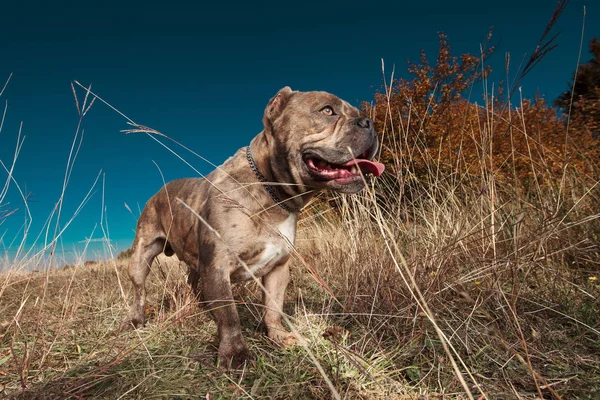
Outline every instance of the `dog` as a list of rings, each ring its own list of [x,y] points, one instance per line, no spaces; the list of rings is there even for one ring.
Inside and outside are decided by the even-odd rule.
[[[175,254],[190,267],[188,281],[196,292],[201,284],[199,292],[211,309],[211,315],[216,322],[219,340],[218,361],[230,367],[240,366],[251,357],[242,335],[239,317],[232,294],[232,283],[261,278],[263,287],[264,319],[268,337],[283,346],[292,345],[302,339],[283,328],[281,317],[285,290],[290,280],[289,261],[295,240],[298,215],[310,198],[323,189],[344,193],[358,193],[365,185],[365,175],[380,176],[384,169],[382,164],[372,161],[378,149],[378,139],[372,120],[361,116],[357,108],[327,92],[300,92],[284,87],[268,102],[263,117],[264,130],[253,138],[249,146],[239,150],[223,164],[204,178],[185,178],[166,183],[147,203],[138,221],[128,273],[134,287],[134,301],[125,323],[136,328],[144,324],[145,282],[154,258],[161,253],[170,256]]]

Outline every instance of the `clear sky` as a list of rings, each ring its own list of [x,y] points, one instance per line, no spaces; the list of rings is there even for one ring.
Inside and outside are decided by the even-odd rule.
[[[0,8],[0,81],[14,74],[1,100],[9,102],[5,123],[0,134],[0,160],[10,165],[21,120],[25,139],[13,177],[30,196],[33,219],[28,244],[37,236],[60,195],[67,158],[78,120],[70,84],[74,80],[93,85],[91,89],[138,123],[154,128],[181,142],[218,165],[261,130],[261,116],[267,100],[286,84],[296,90],[327,90],[356,105],[370,100],[382,84],[381,59],[385,60],[388,71],[396,64],[396,75],[406,77],[406,58],[417,60],[422,48],[434,57],[437,46],[437,31],[446,32],[455,55],[464,52],[478,53],[490,27],[494,28],[492,42],[498,48],[490,63],[495,72],[491,78],[497,82],[503,79],[504,53],[511,52],[514,74],[519,60],[532,51],[555,7],[556,1],[508,0],[500,2],[458,1],[266,2],[91,1],[5,1]],[[123,204],[128,204],[137,218],[138,210],[163,184],[157,165],[168,180],[197,174],[189,167],[144,134],[125,135],[126,121],[107,107],[97,102],[84,120],[85,134],[67,191],[61,222],[64,226],[101,171],[105,174],[104,201],[111,241],[120,251],[132,245],[136,220]],[[583,62],[590,58],[586,45],[593,36],[600,35],[600,1],[572,0],[556,26],[558,45],[522,84],[527,95],[538,91],[551,100],[564,90],[577,64],[584,5],[587,13]],[[102,208],[102,184],[62,236],[64,250],[80,249],[100,219]],[[25,209],[13,184],[4,202],[19,210],[0,225],[0,255],[14,239],[21,240]],[[179,148],[178,152],[203,174],[213,167]],[[6,173],[0,169],[0,184],[6,180]],[[102,238],[102,232],[97,228],[93,238]]]

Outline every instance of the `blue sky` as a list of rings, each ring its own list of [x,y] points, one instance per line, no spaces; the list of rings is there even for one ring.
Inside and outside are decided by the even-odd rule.
[[[25,139],[13,177],[31,196],[30,208],[33,215],[29,244],[34,240],[60,195],[65,166],[78,120],[69,82],[79,80],[138,123],[150,126],[176,139],[218,165],[261,130],[261,117],[266,102],[280,88],[287,85],[299,90],[328,90],[355,104],[370,100],[382,84],[381,59],[385,60],[388,71],[396,64],[396,75],[406,77],[406,58],[418,59],[421,48],[435,56],[438,31],[446,32],[454,53],[469,52],[477,54],[491,26],[494,30],[492,42],[498,49],[490,61],[496,83],[504,78],[504,53],[511,52],[514,73],[521,58],[532,51],[556,5],[555,1],[509,1],[497,2],[454,1],[386,2],[278,2],[257,4],[252,2],[112,2],[108,1],[12,2],[2,5],[0,16],[0,81],[14,74],[1,100],[9,102],[6,120],[0,135],[0,160],[10,164],[21,120]],[[194,171],[144,134],[125,135],[126,120],[105,106],[96,102],[84,120],[85,134],[67,191],[61,225],[69,219],[101,170],[105,176],[104,201],[111,241],[120,251],[131,245],[136,221],[123,204],[127,203],[135,214],[163,183],[155,162],[167,180],[196,175]],[[571,1],[556,27],[558,47],[522,82],[526,95],[538,92],[552,100],[565,89],[577,62],[585,1]],[[61,245],[68,251],[83,247],[82,242],[100,221],[102,206],[101,185],[64,234]],[[20,241],[25,212],[14,185],[4,201],[19,211],[0,224],[0,255],[15,237]],[[587,44],[592,37],[600,34],[600,3],[588,1],[583,61],[589,59]],[[202,173],[210,172],[212,166],[180,149],[180,154]],[[5,182],[6,174],[0,169],[0,182]],[[93,237],[102,237],[99,227]]]

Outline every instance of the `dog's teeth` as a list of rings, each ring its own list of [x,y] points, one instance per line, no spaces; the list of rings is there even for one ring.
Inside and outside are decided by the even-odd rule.
[[[357,172],[357,168],[356,166],[352,166],[352,169],[351,167],[350,171],[352,174],[356,174],[358,171]]]

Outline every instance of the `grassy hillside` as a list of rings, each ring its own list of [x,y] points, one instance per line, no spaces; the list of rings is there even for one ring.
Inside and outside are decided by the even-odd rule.
[[[540,187],[528,193],[493,182],[493,175],[461,177],[441,173],[427,182],[403,180],[404,190],[386,186],[385,180],[361,197],[341,197],[333,200],[335,207],[316,202],[302,220],[293,267],[294,276],[285,305],[295,328],[309,340],[306,348],[279,349],[262,334],[259,290],[253,282],[236,288],[245,334],[257,361],[240,371],[225,372],[215,368],[216,330],[205,309],[197,306],[185,282],[185,267],[173,259],[162,258],[154,264],[149,285],[149,325],[135,332],[117,331],[131,297],[124,261],[29,273],[10,270],[0,276],[0,383],[5,396],[20,398],[151,398],[155,397],[262,398],[468,398],[467,387],[474,398],[565,398],[597,398],[600,394],[600,352],[597,188],[567,174],[555,192],[552,187]]]
[[[278,349],[263,335],[260,320],[260,293],[253,282],[236,288],[245,334],[257,361],[243,370],[228,373],[215,368],[216,329],[205,310],[197,306],[185,282],[185,268],[173,258],[161,258],[154,266],[149,286],[148,326],[135,332],[118,332],[119,323],[126,314],[130,294],[123,261],[37,273],[4,273],[0,282],[1,330],[0,353],[0,380],[5,396],[20,398],[177,398],[330,398],[335,396],[317,367],[316,360],[340,398],[468,398],[457,374],[461,374],[474,398],[532,398],[541,392],[545,398],[596,398],[600,393],[600,335],[598,321],[600,285],[586,263],[597,257],[594,218],[585,210],[586,198],[578,197],[566,208],[572,213],[549,219],[522,199],[519,208],[510,201],[498,200],[496,229],[491,233],[490,197],[484,193],[461,199],[440,183],[438,196],[423,197],[409,209],[389,209],[367,197],[359,200],[340,199],[340,207],[323,215],[315,214],[302,222],[293,281],[287,295],[287,310],[297,330],[309,340],[307,348]]]
[[[443,70],[417,68],[417,81],[395,81],[363,111],[374,118],[384,144],[381,156],[388,165],[387,173],[360,196],[325,196],[310,205],[301,219],[292,268],[294,277],[286,295],[286,311],[294,327],[307,339],[305,345],[282,350],[263,335],[259,289],[253,282],[235,287],[245,337],[256,360],[241,370],[228,372],[216,368],[216,328],[203,307],[198,305],[186,283],[186,268],[173,257],[156,260],[148,285],[148,325],[132,333],[117,330],[127,311],[132,292],[126,275],[126,256],[107,263],[25,273],[23,265],[9,267],[0,277],[0,393],[7,398],[137,398],[408,399],[443,398],[512,399],[517,398],[600,399],[600,266],[599,181],[596,153],[598,147],[583,127],[570,133],[564,120],[541,102],[505,103],[490,95],[481,107],[459,96],[464,74],[478,69],[453,68],[451,56],[440,62],[461,76],[454,90],[437,91],[454,81]],[[486,83],[487,75],[475,76],[467,84]]]

